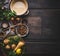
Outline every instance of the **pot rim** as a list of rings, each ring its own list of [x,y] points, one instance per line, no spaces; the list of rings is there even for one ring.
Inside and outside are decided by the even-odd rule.
[[[26,0],[22,0],[25,2],[26,6],[26,11],[24,13],[18,14],[16,13],[17,16],[20,16],[25,15],[25,14],[28,10],[28,2]],[[10,0],[9,8],[12,12],[11,6],[12,0]],[[20,0],[16,0],[18,1]]]

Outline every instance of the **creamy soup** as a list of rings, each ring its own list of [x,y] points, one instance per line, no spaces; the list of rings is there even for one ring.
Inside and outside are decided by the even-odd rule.
[[[26,9],[26,4],[25,6],[24,2],[18,1],[20,2],[16,2],[13,6],[13,10],[19,15],[25,13]]]

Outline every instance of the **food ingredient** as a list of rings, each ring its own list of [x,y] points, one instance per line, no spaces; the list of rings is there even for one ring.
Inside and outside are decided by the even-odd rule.
[[[10,46],[8,45],[7,44],[5,48],[7,49],[10,49]]]
[[[21,18],[16,18],[17,21],[21,20],[19,19]]]
[[[11,12],[13,11],[5,9],[2,10],[1,8],[0,13],[0,20],[10,20],[10,18],[15,16],[16,15],[15,11]]]
[[[24,40],[19,37],[15,35],[16,36],[10,36],[5,39],[1,44],[2,48],[7,55],[8,56],[19,56],[23,53],[21,52],[24,52],[25,49],[23,49],[24,47],[25,42],[23,41]],[[15,49],[16,49],[16,50],[15,51]]]
[[[22,50],[20,48],[16,50],[16,54],[18,55],[22,53],[21,52]]]
[[[11,17],[11,20],[14,20],[14,17]]]
[[[3,42],[5,43],[3,44],[7,44],[11,41],[8,39],[5,39]]]
[[[15,51],[19,48],[23,46],[24,46],[25,43],[22,41],[20,41],[17,45],[15,49],[13,50]]]
[[[16,44],[13,44],[11,46],[13,50],[16,46]]]
[[[24,35],[27,33],[27,27],[24,25],[20,25],[17,31],[18,31],[19,34]]]
[[[8,24],[7,23],[3,23],[2,26],[3,28],[7,28],[8,26]]]

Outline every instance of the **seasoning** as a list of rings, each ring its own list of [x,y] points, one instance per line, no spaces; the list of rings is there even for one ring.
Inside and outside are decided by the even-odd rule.
[[[2,27],[5,28],[7,28],[9,26],[8,23],[2,23]]]
[[[27,30],[27,27],[24,25],[20,25],[18,29],[17,29],[19,33],[19,34],[23,35],[26,34]]]
[[[14,33],[15,30],[12,26],[11,31],[13,31]]]

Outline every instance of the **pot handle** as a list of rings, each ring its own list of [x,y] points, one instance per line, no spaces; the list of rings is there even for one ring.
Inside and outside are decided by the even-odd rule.
[[[27,12],[23,15],[28,15],[29,14],[29,10],[27,10]]]

